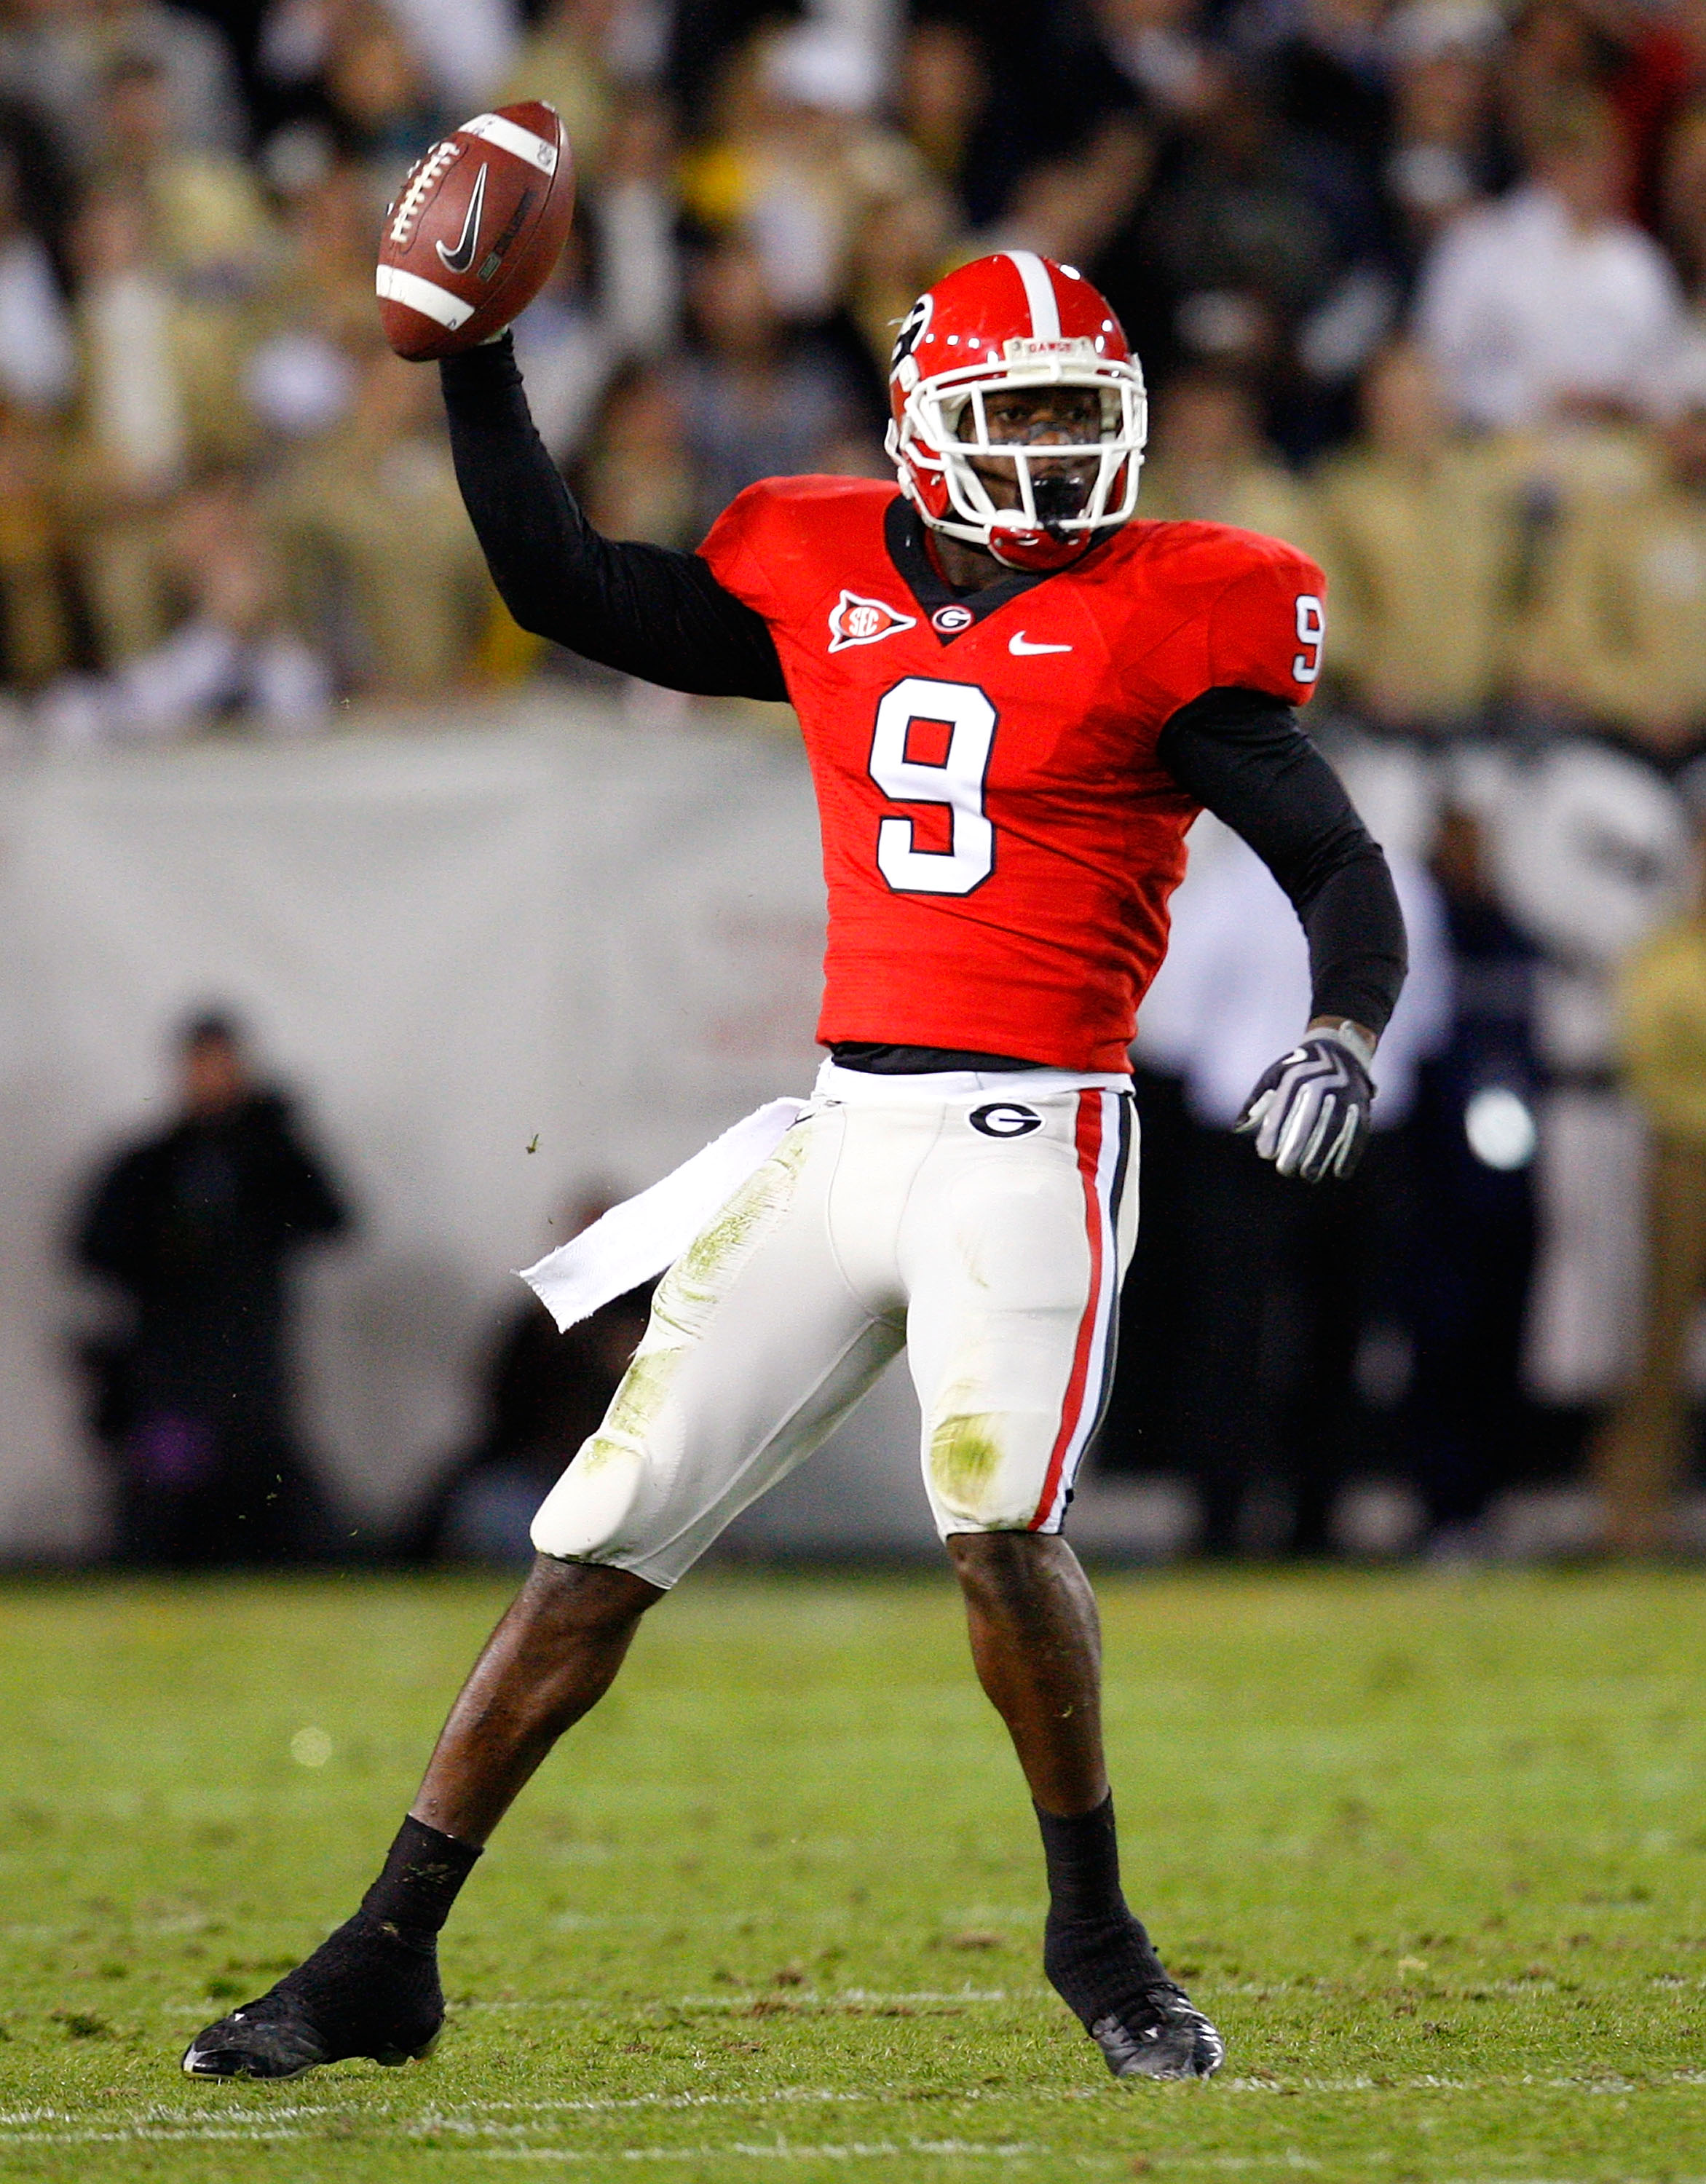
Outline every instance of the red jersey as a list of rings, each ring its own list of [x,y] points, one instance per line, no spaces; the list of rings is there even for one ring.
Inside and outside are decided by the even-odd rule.
[[[894,488],[861,481],[793,477],[749,488],[723,513],[700,550],[720,582],[768,623],[803,733],[819,805],[828,904],[828,936],[820,1039],[987,1051],[1080,1072],[1124,1069],[1140,1000],[1167,948],[1169,897],[1185,868],[1185,835],[1199,809],[1156,758],[1159,732],[1179,708],[1216,687],[1250,688],[1296,704],[1311,697],[1322,657],[1324,577],[1308,558],[1274,539],[1210,523],[1131,521],[1076,566],[1040,576],[1013,572],[978,593],[956,595],[934,571],[916,515]]]

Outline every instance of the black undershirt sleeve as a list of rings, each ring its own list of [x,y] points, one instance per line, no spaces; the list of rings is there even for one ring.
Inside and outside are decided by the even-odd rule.
[[[781,699],[787,694],[774,644],[763,618],[722,586],[700,556],[648,544],[607,540],[588,523],[533,427],[510,339],[443,359],[440,370],[455,468],[462,496],[500,596],[520,626],[598,662],[656,684],[698,694]]]
[[[1222,688],[1208,692],[1174,714],[1160,733],[1157,756],[1188,794],[1243,838],[1267,865],[1297,911],[1309,944],[1313,1016],[1350,1019],[1378,1034],[1385,1028],[1406,976],[1407,945],[1402,916],[1384,854],[1363,826],[1339,780],[1281,699],[1251,689]]]

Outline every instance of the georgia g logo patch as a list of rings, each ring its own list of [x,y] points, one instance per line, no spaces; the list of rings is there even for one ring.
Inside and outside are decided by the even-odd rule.
[[[832,654],[850,647],[875,643],[884,637],[917,627],[917,618],[898,611],[882,601],[862,597],[844,589],[828,619],[831,640],[828,649]]]
[[[1012,1139],[1024,1136],[1043,1128],[1043,1117],[1030,1107],[1011,1102],[994,1102],[974,1110],[968,1118],[973,1128],[985,1136],[998,1139]]]

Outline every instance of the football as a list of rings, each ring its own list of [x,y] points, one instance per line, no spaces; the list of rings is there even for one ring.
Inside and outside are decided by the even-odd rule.
[[[376,283],[383,330],[393,351],[409,360],[427,360],[468,350],[507,325],[536,295],[552,271],[570,230],[574,203],[572,162],[560,119],[550,104],[530,100],[478,115],[432,147],[413,167],[386,213]]]

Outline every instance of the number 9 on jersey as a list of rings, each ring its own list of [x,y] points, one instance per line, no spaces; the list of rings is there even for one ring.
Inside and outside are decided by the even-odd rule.
[[[878,704],[868,771],[884,794],[898,803],[946,806],[952,815],[949,849],[919,849],[914,821],[896,816],[882,819],[878,832],[877,863],[884,881],[895,892],[962,895],[971,893],[992,874],[995,865],[995,830],[984,811],[984,786],[998,716],[991,699],[976,685],[911,676],[893,687]],[[950,731],[945,753],[938,763],[908,755],[910,732],[919,722],[943,723]]]

